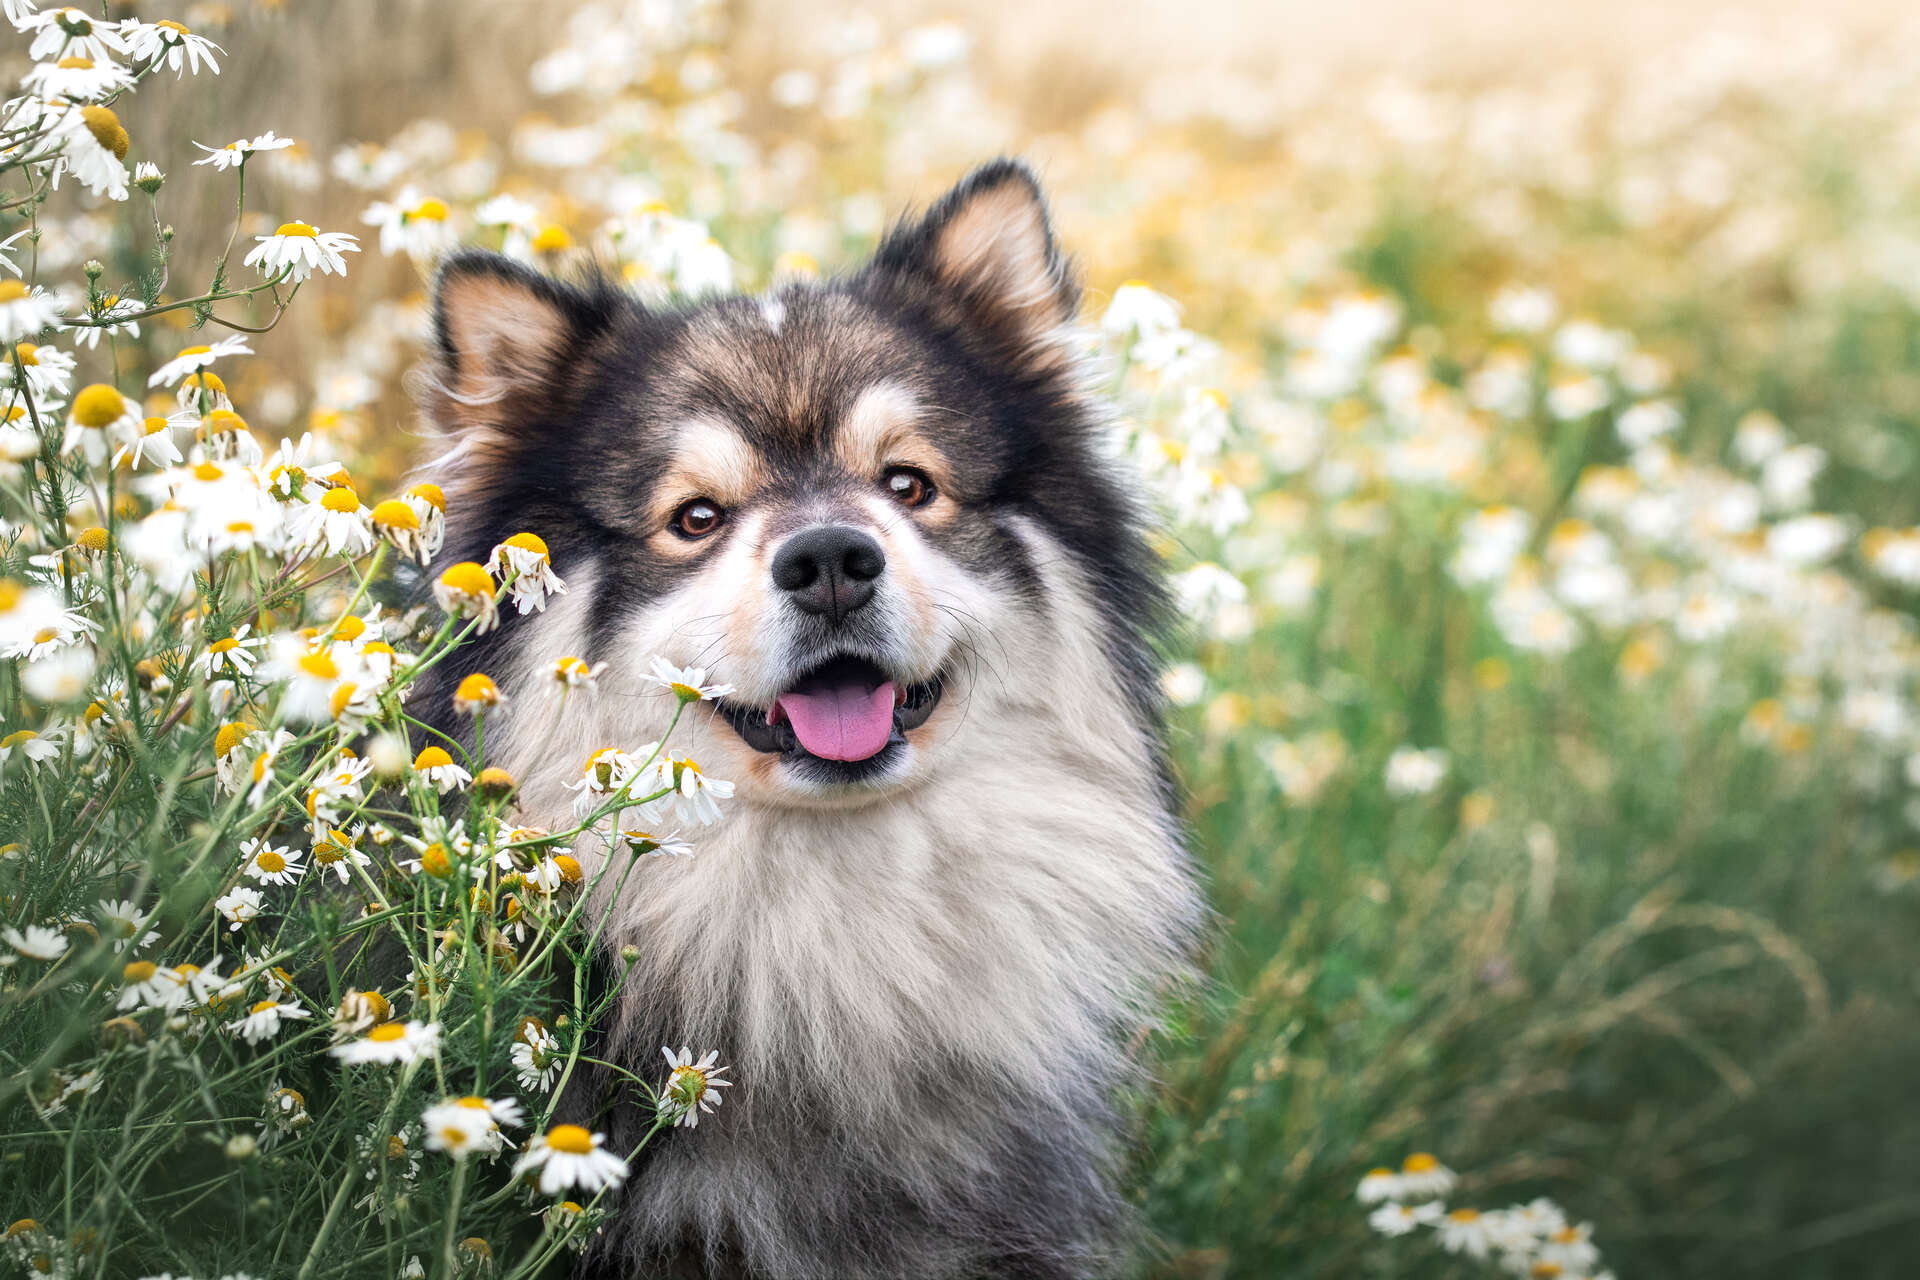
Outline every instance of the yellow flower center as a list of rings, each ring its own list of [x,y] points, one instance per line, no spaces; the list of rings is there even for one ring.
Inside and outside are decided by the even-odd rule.
[[[177,21],[169,20],[159,20],[154,23],[155,26],[169,30],[183,36],[191,34],[190,29]]]
[[[301,222],[288,222],[280,225],[276,230],[275,235],[281,237],[317,238],[317,229],[311,225]]]
[[[389,1043],[401,1040],[405,1034],[405,1027],[401,1024],[388,1022],[375,1026],[368,1031],[367,1038],[372,1041],[383,1043]]]
[[[492,578],[481,565],[470,561],[454,564],[441,575],[440,584],[451,591],[468,596],[491,596],[495,587]]]
[[[276,851],[269,849],[264,849],[255,856],[255,864],[261,871],[271,874],[277,874],[285,870],[287,866],[286,860]]]
[[[706,1074],[691,1065],[683,1065],[675,1068],[668,1081],[668,1091],[689,1107],[697,1104],[703,1097],[708,1087]]]
[[[506,539],[504,545],[533,553],[544,562],[549,559],[547,545],[538,537],[528,532],[519,532]]]
[[[82,108],[81,113],[86,128],[101,147],[115,156],[119,160],[124,160],[130,147],[130,136],[113,111],[103,106],[91,105]]]
[[[208,648],[210,653],[224,653],[231,652],[239,647],[239,639],[232,637],[213,642]]]
[[[33,730],[19,730],[0,739],[0,749],[10,749],[28,741],[36,740],[39,735]]]
[[[193,475],[197,480],[208,483],[216,482],[225,478],[225,472],[216,464],[209,462],[203,462],[193,467]]]
[[[28,296],[30,291],[26,285],[18,280],[7,280],[0,283],[0,303],[7,303],[17,301]]]
[[[150,961],[138,960],[127,963],[123,969],[123,981],[130,984],[141,983],[151,980],[157,972],[157,965]]]
[[[97,553],[105,551],[109,542],[109,533],[104,527],[93,526],[82,530],[75,540],[77,546],[88,552]]]
[[[61,69],[86,70],[94,68],[94,61],[88,57],[75,55],[63,58],[56,63],[57,67]]]
[[[460,683],[454,696],[456,701],[467,703],[482,703],[490,705],[498,702],[500,696],[496,683],[483,673],[473,673],[464,678]]]
[[[143,421],[143,433],[148,436],[158,435],[168,430],[170,423],[166,418],[157,416],[148,416]]]
[[[1431,1172],[1438,1168],[1438,1160],[1430,1154],[1422,1152],[1409,1155],[1403,1163],[1403,1171],[1409,1173],[1424,1173]]]
[[[81,390],[73,399],[71,417],[80,426],[97,429],[110,425],[126,415],[126,398],[113,387],[105,384],[92,384]]]
[[[413,767],[417,770],[425,770],[450,765],[454,762],[448,752],[438,746],[429,746],[421,751],[417,756]]]
[[[445,847],[437,842],[422,850],[420,860],[422,871],[437,878],[443,878],[450,874],[452,869],[450,858]]]
[[[405,213],[404,218],[444,222],[448,216],[448,209],[445,203],[439,199],[430,197],[420,202]]]
[[[357,494],[350,488],[340,486],[328,490],[321,500],[322,509],[336,513],[353,513],[361,510],[361,503]]]
[[[251,1008],[250,1013],[257,1014],[273,1011],[279,1007],[276,1001],[270,999],[257,1002]]]
[[[406,490],[407,496],[418,497],[444,513],[446,505],[445,495],[440,487],[431,483],[423,483]]]
[[[1478,1210],[1471,1208],[1460,1208],[1451,1211],[1448,1216],[1453,1222],[1465,1224],[1477,1221],[1481,1216]]]
[[[245,430],[247,424],[238,414],[228,409],[216,408],[204,417],[201,425],[209,435],[233,433]]]
[[[394,529],[419,530],[419,521],[413,511],[404,501],[389,499],[379,503],[372,509],[371,518],[376,527],[382,529]]]
[[[359,638],[366,630],[366,622],[357,615],[347,614],[336,621],[334,634],[337,639],[352,641]]]
[[[554,1126],[546,1135],[546,1144],[550,1149],[568,1154],[581,1155],[590,1153],[593,1149],[592,1135],[584,1127],[568,1124]]]
[[[313,652],[302,656],[296,664],[303,673],[316,679],[329,680],[337,679],[339,675],[338,667],[326,652]]]
[[[253,725],[244,721],[226,723],[216,732],[215,749],[216,756],[224,757],[235,748],[240,745],[253,730]]]
[[[332,718],[338,720],[345,714],[351,705],[357,692],[357,684],[352,682],[343,682],[331,695],[329,701],[329,710]]]
[[[556,225],[547,225],[540,230],[531,241],[532,251],[542,253],[563,251],[572,247],[573,239],[565,229]]]
[[[216,394],[224,394],[226,390],[223,380],[216,374],[209,370],[201,370],[185,379],[182,385],[184,390],[198,391],[203,390]]]
[[[33,367],[38,365],[37,352],[38,348],[34,344],[20,343],[13,349],[22,365]],[[0,301],[14,300],[27,294],[27,288],[17,281],[10,281],[0,284]],[[4,295],[8,288],[18,289],[18,293],[9,298]]]
[[[582,878],[583,872],[577,860],[568,854],[558,854],[552,858],[564,882],[579,882]]]

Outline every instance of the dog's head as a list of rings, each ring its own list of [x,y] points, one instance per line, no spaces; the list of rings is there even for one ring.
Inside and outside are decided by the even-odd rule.
[[[449,492],[449,538],[442,560],[484,559],[490,545],[523,528],[540,534],[571,591],[541,615],[512,619],[484,642],[473,663],[521,685],[509,730],[521,766],[635,738],[663,727],[674,698],[638,679],[656,654],[735,686],[698,727],[703,769],[742,780],[742,795],[762,803],[817,806],[871,799],[925,777],[948,751],[993,751],[1009,714],[1140,736],[1151,732],[1148,624],[1158,594],[1133,499],[1115,476],[1076,355],[1077,282],[1055,242],[1038,183],[1023,165],[1001,161],[977,170],[917,221],[896,227],[863,270],[843,278],[669,309],[650,307],[604,281],[566,285],[489,254],[458,255],[441,271],[436,298],[437,365],[428,407],[452,443],[437,475]],[[533,686],[563,653],[603,667],[593,726],[549,743]]]

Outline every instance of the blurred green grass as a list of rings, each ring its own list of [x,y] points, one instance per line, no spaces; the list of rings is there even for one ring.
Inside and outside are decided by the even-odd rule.
[[[1368,1232],[1353,1191],[1367,1169],[1427,1149],[1468,1174],[1456,1201],[1489,1207],[1547,1194],[1585,1221],[1621,1276],[1889,1277],[1909,1275],[1920,1234],[1920,902],[1875,878],[1883,858],[1912,842],[1896,787],[1862,788],[1860,756],[1841,733],[1797,754],[1742,739],[1741,723],[1756,700],[1779,694],[1784,674],[1766,644],[1735,641],[1631,679],[1620,667],[1626,640],[1588,644],[1557,663],[1514,653],[1486,622],[1484,606],[1445,573],[1456,542],[1430,501],[1389,490],[1390,528],[1367,541],[1311,535],[1325,561],[1311,612],[1264,626],[1245,643],[1197,642],[1212,706],[1240,704],[1291,738],[1333,732],[1346,759],[1308,803],[1289,803],[1259,750],[1259,726],[1221,725],[1204,706],[1181,713],[1176,735],[1196,847],[1210,874],[1220,929],[1205,993],[1184,1008],[1140,1169],[1143,1199],[1163,1241],[1158,1275],[1189,1277],[1479,1275],[1490,1267]],[[1662,351],[1680,351],[1688,454],[1718,456],[1742,413],[1767,405],[1833,456],[1817,505],[1877,523],[1913,524],[1920,508],[1907,466],[1861,458],[1865,422],[1903,462],[1920,441],[1912,394],[1919,315],[1889,290],[1867,289],[1818,316],[1729,296],[1617,296],[1604,314]],[[1407,300],[1411,321],[1469,348],[1484,294],[1458,277],[1493,246],[1449,235],[1447,209],[1396,204],[1352,255],[1356,275]],[[1380,786],[1387,755],[1408,740],[1448,751],[1452,772],[1435,795],[1394,800]],[[1913,599],[1886,590],[1885,601],[1910,613]]]

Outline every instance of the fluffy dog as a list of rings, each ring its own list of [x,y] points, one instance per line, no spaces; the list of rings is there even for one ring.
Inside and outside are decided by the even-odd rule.
[[[681,831],[695,855],[642,859],[617,895],[609,874],[594,905],[609,914],[602,979],[620,988],[595,1044],[601,1056],[656,1077],[663,1043],[721,1050],[738,1084],[708,1123],[655,1138],[582,1265],[586,1274],[780,1277],[1073,1277],[1107,1273],[1126,1255],[1129,1216],[1114,1187],[1117,1093],[1137,1077],[1139,1036],[1168,980],[1181,972],[1201,914],[1161,748],[1154,638],[1165,604],[1137,485],[1116,457],[1073,323],[1081,294],[1030,170],[1005,160],[981,167],[846,277],[661,309],[601,281],[566,285],[486,253],[455,256],[438,277],[430,413],[449,443],[433,474],[450,496],[444,562],[475,558],[522,528],[543,536],[569,591],[471,644],[420,701],[436,715],[463,671],[491,672],[512,701],[487,724],[488,759],[514,774],[528,819],[570,826],[571,783],[594,750],[658,739],[674,711],[674,695],[640,678],[656,654],[735,687],[721,702],[691,705],[675,746],[738,792],[717,825]],[[615,1150],[631,1149],[653,1117],[606,1080],[576,1092]],[[599,690],[555,715],[552,664],[566,654],[599,666]]]

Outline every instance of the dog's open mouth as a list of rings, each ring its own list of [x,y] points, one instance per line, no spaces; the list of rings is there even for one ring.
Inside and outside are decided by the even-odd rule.
[[[792,757],[853,764],[876,759],[892,745],[905,743],[904,733],[925,723],[942,696],[941,678],[902,687],[871,661],[853,656],[839,656],[808,671],[764,709],[722,700],[718,710],[753,749]]]

